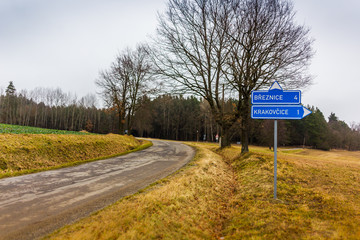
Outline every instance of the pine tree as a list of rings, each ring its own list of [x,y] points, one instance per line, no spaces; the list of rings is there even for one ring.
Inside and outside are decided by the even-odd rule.
[[[7,96],[14,96],[16,92],[16,89],[12,81],[10,81],[8,86],[6,90],[6,92],[5,90]]]
[[[5,122],[11,124],[15,124],[16,118],[16,113],[17,103],[15,95],[16,91],[15,87],[12,81],[10,81],[8,86],[6,90],[5,89],[6,94],[6,98],[5,103],[6,101],[6,106],[4,110],[5,118]]]

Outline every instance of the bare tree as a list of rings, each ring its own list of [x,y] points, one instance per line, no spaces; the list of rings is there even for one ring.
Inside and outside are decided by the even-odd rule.
[[[169,0],[167,13],[161,16],[158,29],[157,50],[153,56],[160,74],[177,83],[179,87],[200,95],[208,102],[215,120],[221,127],[221,147],[229,146],[232,135],[232,129],[239,120],[242,124],[242,133],[243,153],[248,151],[248,126],[250,107],[250,95],[252,90],[268,85],[275,80],[285,83],[294,84],[293,87],[310,83],[310,78],[305,74],[307,65],[312,55],[311,45],[312,41],[308,36],[308,30],[302,26],[298,26],[294,23],[292,6],[288,0],[194,0],[190,1],[180,0]],[[224,107],[225,98],[233,98],[235,107],[227,111]]]
[[[126,68],[126,57],[122,56],[118,56],[115,62],[111,66],[110,70],[100,72],[100,78],[96,81],[96,85],[102,89],[102,97],[107,107],[116,111],[118,115],[119,121],[119,130],[120,134],[124,133],[125,116],[126,106],[126,95],[128,91],[129,77]]]
[[[131,65],[129,66],[131,74],[130,80],[129,91],[129,103],[127,116],[128,116],[127,122],[128,126],[129,135],[133,127],[134,121],[134,116],[136,111],[139,107],[140,98],[144,95],[152,91],[153,87],[148,85],[152,75],[150,73],[152,68],[149,60],[148,51],[146,47],[140,44],[135,51],[128,53],[131,57]]]
[[[230,55],[233,42],[228,41],[228,35],[230,24],[228,21],[235,18],[232,3],[226,0],[202,0],[192,1],[170,0],[168,4],[168,9],[165,15],[160,16],[160,23],[158,29],[158,37],[156,40],[156,50],[153,55],[154,61],[158,69],[158,72],[167,79],[173,80],[174,84],[178,89],[182,89],[184,93],[194,93],[200,96],[208,102],[212,113],[217,123],[221,126],[223,139],[222,146],[231,144],[225,140],[224,136],[229,135],[230,128],[227,123],[228,113],[224,113],[222,87],[225,83],[224,71],[223,70],[225,64]]]
[[[128,134],[130,134],[132,128],[134,116],[138,101],[140,97],[147,87],[145,83],[150,79],[150,64],[147,56],[148,52],[144,46],[138,46],[135,51],[128,49],[117,56],[116,61],[112,64],[110,69],[100,73],[100,77],[96,82],[97,86],[101,88],[102,90],[101,94],[107,106],[108,107],[116,110],[119,118],[119,130],[121,134],[125,132],[125,120],[127,116],[127,126]]]
[[[238,114],[241,119],[242,133],[242,152],[248,152],[248,144],[250,113],[251,91],[270,85],[276,80],[288,88],[294,88],[303,87],[311,83],[311,78],[307,73],[307,68],[313,55],[312,46],[313,40],[309,38],[309,30],[303,26],[299,26],[295,24],[293,6],[291,2],[287,0],[245,0],[234,10],[237,12],[233,30],[229,35],[230,40],[236,43],[232,49],[230,57],[227,63],[226,75],[228,82],[237,93],[239,102],[237,109]]]

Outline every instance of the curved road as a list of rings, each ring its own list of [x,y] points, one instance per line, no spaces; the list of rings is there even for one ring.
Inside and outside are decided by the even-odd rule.
[[[118,157],[85,164],[79,166],[16,177],[0,179],[0,239],[35,239],[45,235],[63,226],[81,218],[114,202],[127,195],[134,193],[155,181],[166,176],[180,168],[193,158],[195,151],[190,147],[180,143],[153,140],[153,146],[145,150]]]

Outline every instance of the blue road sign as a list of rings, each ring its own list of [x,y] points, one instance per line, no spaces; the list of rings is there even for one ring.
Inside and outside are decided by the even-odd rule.
[[[275,81],[268,91],[252,91],[251,97],[252,101],[251,114],[251,118],[256,119],[274,119],[274,199],[277,199],[277,120],[284,119],[301,119],[312,113],[309,109],[306,108],[301,105],[301,90],[290,90],[284,91],[277,81]]]
[[[259,90],[257,91],[253,91],[251,96],[252,102],[252,104],[263,104],[261,105],[267,104],[271,105],[278,104],[283,104],[281,105],[290,104],[300,104],[301,102],[301,91],[299,90],[284,90],[286,91],[277,90],[265,91]]]
[[[294,104],[300,104],[301,102],[301,91],[299,90],[282,90],[281,86],[276,82],[270,87],[269,91],[264,90],[260,90],[252,91],[251,98],[252,104],[259,104],[263,105],[267,104],[272,105],[279,104],[283,105]]]
[[[301,119],[312,113],[309,109],[306,108],[301,105],[252,105],[251,112],[251,118],[256,119]]]

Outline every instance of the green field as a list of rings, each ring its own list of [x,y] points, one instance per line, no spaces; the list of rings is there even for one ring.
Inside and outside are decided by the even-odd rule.
[[[0,133],[19,134],[68,134],[87,135],[92,133],[82,132],[72,131],[58,130],[41,128],[25,126],[14,125],[6,124],[0,124]]]

